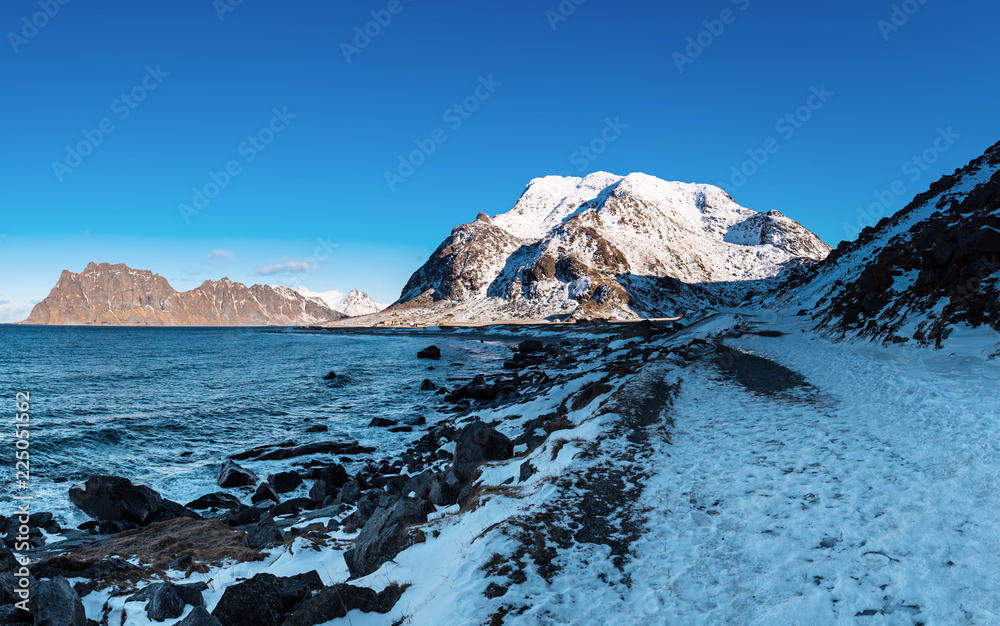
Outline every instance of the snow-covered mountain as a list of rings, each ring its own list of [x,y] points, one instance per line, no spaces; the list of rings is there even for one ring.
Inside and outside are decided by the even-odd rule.
[[[1000,313],[998,280],[1000,268],[1000,142],[964,167],[941,178],[896,214],[863,231],[856,241],[842,243],[824,262],[788,282],[777,302],[806,309],[822,325],[847,335],[897,342],[913,342],[940,346],[950,335],[953,341],[978,341],[989,352],[1000,355]]]
[[[340,312],[349,317],[371,314],[379,312],[388,306],[374,301],[364,292],[355,289],[345,293],[335,290],[323,292],[314,292],[303,286],[294,291],[304,297],[317,299],[328,307]]]
[[[532,180],[511,210],[491,218],[482,212],[473,223],[458,226],[407,283],[395,308],[449,310],[453,317],[472,319],[543,317],[572,314],[584,317],[657,317],[738,299],[748,291],[761,289],[787,267],[823,260],[831,249],[807,229],[776,211],[759,213],[741,206],[722,190],[711,185],[670,182],[638,173],[622,177],[600,171],[583,178],[551,176]]]

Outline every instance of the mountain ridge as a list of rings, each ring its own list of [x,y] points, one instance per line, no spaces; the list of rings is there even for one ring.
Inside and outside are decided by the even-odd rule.
[[[153,326],[301,326],[335,320],[345,316],[319,301],[308,299],[286,287],[259,285],[248,286],[225,277],[217,281],[206,280],[196,288],[182,292],[176,291],[165,278],[148,270],[138,270],[121,263],[115,264],[90,262],[80,274],[63,269],[59,279],[46,298],[36,304],[23,324]]]
[[[800,224],[776,211],[760,213],[741,206],[722,190],[711,185],[665,181],[639,172],[623,176],[597,171],[583,178],[551,176],[531,180],[512,209],[491,217],[481,211],[473,222],[456,226],[425,263],[415,271],[388,312],[420,317],[448,316],[457,320],[580,317],[662,317],[720,302],[735,303],[760,282],[773,281],[786,267],[821,261],[832,249]]]

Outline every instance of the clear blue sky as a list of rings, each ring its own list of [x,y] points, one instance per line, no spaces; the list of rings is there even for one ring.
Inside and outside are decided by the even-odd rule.
[[[491,2],[272,2],[184,0],[138,2],[5,0],[0,7],[2,97],[0,101],[0,320],[22,319],[30,303],[44,297],[64,268],[80,272],[89,260],[119,262],[161,273],[178,289],[190,289],[208,278],[305,285],[314,290],[361,288],[383,302],[394,300],[406,279],[456,224],[510,209],[528,181],[543,174],[640,171],[670,180],[720,184],[743,205],[759,211],[779,209],[835,245],[861,218],[857,212],[898,179],[906,187],[882,214],[894,212],[941,174],[950,172],[1000,139],[995,31],[1000,8],[986,1],[899,3],[894,26],[892,2],[806,2],[745,0],[678,3],[589,0]],[[179,209],[196,201],[194,188],[214,195],[212,172],[223,187],[197,214]],[[748,150],[768,160],[743,181],[731,171],[749,159]],[[435,150],[411,171],[399,162],[420,144]],[[935,162],[925,170],[909,161],[926,150]],[[778,124],[797,109],[804,122]],[[281,273],[288,264],[310,270]],[[952,139],[934,141],[951,126]],[[356,27],[375,36],[357,39]]]

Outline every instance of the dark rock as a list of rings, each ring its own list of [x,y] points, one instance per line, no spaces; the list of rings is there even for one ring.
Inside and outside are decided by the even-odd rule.
[[[71,487],[69,492],[70,500],[80,509],[95,519],[103,521],[124,521],[144,525],[181,516],[197,516],[178,505],[165,500],[155,491],[146,485],[136,484],[125,478],[103,475],[90,476],[84,484]]]
[[[310,595],[312,580],[312,576],[279,577],[266,573],[259,573],[250,579],[226,588],[212,614],[223,626],[278,626],[284,622],[284,615],[297,606]]]
[[[379,417],[375,417],[369,422],[368,427],[388,427],[397,425],[398,422],[390,419]]]
[[[526,461],[520,465],[519,483],[525,481],[537,472],[533,465],[528,461]]]
[[[441,355],[441,350],[437,347],[432,345],[418,352],[417,357],[424,359],[439,359]]]
[[[361,486],[357,480],[351,480],[344,484],[337,498],[337,501],[342,503],[351,504],[357,501],[361,495]]]
[[[0,543],[0,572],[8,572],[17,568],[18,564],[14,555],[8,547],[2,543]]]
[[[299,487],[304,482],[298,473],[289,471],[291,472],[281,472],[268,476],[267,482],[273,489],[277,493],[287,493],[292,491]]]
[[[304,456],[318,454],[366,454],[375,450],[371,447],[362,446],[356,441],[341,441],[319,442],[297,446],[292,442],[287,442],[276,447],[272,446],[263,446],[228,457],[234,460],[244,460],[248,459],[261,460],[282,460]]]
[[[213,508],[217,509],[220,508],[231,509],[239,507],[241,503],[238,498],[228,493],[222,492],[214,492],[216,493],[206,494],[187,504],[186,507],[190,509],[201,510]]]
[[[83,603],[65,578],[61,577],[56,577],[49,580],[38,581],[32,587],[30,603],[36,626],[87,626],[87,619]]]
[[[314,471],[311,477],[317,480],[321,480],[338,489],[342,488],[350,479],[348,472],[342,465],[334,464]]]
[[[177,622],[177,626],[221,626],[221,623],[202,606],[197,606],[192,611],[184,620]]]
[[[261,508],[254,506],[248,507],[244,506],[239,509],[229,511],[219,518],[222,521],[232,527],[246,526],[252,524],[256,524],[261,518],[264,512]]]
[[[193,562],[193,556],[190,554],[184,554],[171,561],[168,567],[168,569],[185,571]]]
[[[226,588],[216,607],[211,614],[224,626],[278,626],[283,622],[285,610],[279,590],[276,576],[261,572],[250,579]]]
[[[346,616],[349,611],[357,609],[363,612],[388,613],[402,594],[402,589],[396,585],[392,585],[379,594],[368,588],[354,586],[346,583],[341,583],[334,586],[321,588],[318,593],[303,602],[285,622],[285,626],[313,626],[335,619]]]
[[[409,425],[401,425],[388,428],[388,432],[395,433],[407,433],[413,431],[413,427]]]
[[[323,377],[323,380],[332,380],[336,379],[337,376],[335,372],[331,371]]]
[[[107,535],[119,534],[128,530],[132,530],[140,527],[140,525],[135,523],[121,520],[106,520],[99,522],[96,529],[98,534]]]
[[[33,618],[31,613],[20,609],[12,604],[0,606],[0,624],[11,626],[29,625],[33,623]]]
[[[306,433],[311,433],[328,432],[328,426],[324,425],[315,425],[310,427],[305,430]]]
[[[146,602],[146,611],[149,618],[155,621],[162,621],[172,618],[180,617],[186,604],[172,584],[166,583],[153,583],[126,599],[126,602]],[[200,591],[198,592],[199,600],[201,597]]]
[[[251,471],[243,468],[231,460],[226,459],[222,465],[217,475],[216,480],[217,484],[224,488],[230,488],[256,485],[259,481],[258,477]]]
[[[282,543],[284,539],[278,527],[269,513],[268,515],[262,515],[261,519],[255,524],[239,527],[236,528],[242,531],[246,534],[249,547],[258,550],[267,548]]]
[[[296,514],[314,502],[308,498],[294,498],[278,504],[271,509],[270,513],[275,517],[292,514]]]
[[[425,391],[433,391],[437,389],[437,385],[428,379],[424,379],[420,387],[420,390]]]
[[[466,481],[470,478],[472,470],[484,461],[505,460],[513,456],[513,443],[504,435],[480,422],[476,421],[465,426],[459,434],[456,444],[454,455],[453,469],[455,473],[461,480]]]
[[[530,339],[522,341],[518,345],[518,352],[523,353],[529,353],[540,352],[545,349],[544,344],[540,341],[536,339]]]
[[[280,500],[276,492],[267,482],[260,484],[255,492],[251,497],[251,503],[256,504],[268,500],[278,503]]]
[[[323,480],[317,480],[313,485],[309,492],[309,498],[314,502],[322,504],[326,499],[328,497],[336,498],[338,494],[338,490],[328,483]]]
[[[368,575],[375,571],[383,564],[393,558],[411,543],[407,531],[409,525],[426,521],[428,513],[433,510],[433,505],[427,502],[405,498],[390,498],[390,502],[383,502],[369,519],[357,537],[354,547],[343,555],[353,578]]]

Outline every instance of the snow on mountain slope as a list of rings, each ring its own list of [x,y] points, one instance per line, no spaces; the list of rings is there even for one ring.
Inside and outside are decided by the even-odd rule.
[[[388,305],[375,302],[365,293],[355,289],[345,293],[335,290],[323,292],[313,292],[303,285],[294,291],[304,297],[317,299],[329,307],[351,317],[376,313],[386,308]]]
[[[805,228],[775,211],[759,213],[740,206],[720,188],[709,185],[670,182],[639,173],[622,177],[599,171],[584,178],[550,176],[532,180],[512,210],[491,218],[481,212],[474,223],[458,226],[408,282],[401,295],[402,308],[429,307],[442,302],[457,316],[481,315],[487,318],[568,315],[596,317],[612,315],[627,317],[672,315],[681,310],[701,307],[717,301],[733,301],[768,282],[788,267],[822,260],[831,249]],[[665,281],[670,287],[657,297],[656,283]]]
[[[1000,142],[966,166],[938,180],[898,213],[863,231],[856,242],[843,243],[811,274],[800,274],[781,289],[785,295],[776,301],[780,306],[797,306],[810,311],[820,324],[847,335],[899,342],[913,341],[947,348],[946,340],[955,332],[953,341],[968,341],[972,335],[979,336],[982,347],[995,356],[1000,352],[1000,314],[998,281],[1000,268]]]

